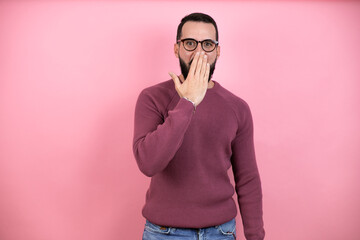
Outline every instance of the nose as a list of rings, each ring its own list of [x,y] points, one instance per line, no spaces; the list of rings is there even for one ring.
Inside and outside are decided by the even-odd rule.
[[[196,53],[197,52],[201,52],[202,50],[201,42],[200,44],[199,42],[194,52]]]
[[[203,52],[204,52],[205,55],[207,55],[207,51],[206,53],[202,48],[201,43],[198,43],[197,47],[196,48],[193,52],[193,54],[192,59],[198,51],[200,53]]]

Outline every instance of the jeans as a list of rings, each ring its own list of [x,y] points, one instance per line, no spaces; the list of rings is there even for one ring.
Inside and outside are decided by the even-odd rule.
[[[180,228],[164,227],[156,225],[148,221],[146,221],[145,227],[142,240],[232,240],[236,239],[236,224],[235,219],[221,225],[212,227],[196,229],[186,228]]]

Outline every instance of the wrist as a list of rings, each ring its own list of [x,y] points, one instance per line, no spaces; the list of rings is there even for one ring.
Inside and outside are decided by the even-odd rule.
[[[195,112],[196,108],[195,102],[186,97],[183,97],[183,98],[193,104],[194,110]]]

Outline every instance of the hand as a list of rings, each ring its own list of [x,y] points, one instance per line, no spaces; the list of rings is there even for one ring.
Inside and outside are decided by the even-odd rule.
[[[205,96],[206,90],[207,92],[209,74],[210,70],[210,65],[207,61],[207,57],[204,52],[197,52],[190,67],[188,75],[185,81],[181,83],[177,75],[171,72],[169,74],[173,80],[175,85],[175,88],[180,97],[185,97],[194,102],[195,106],[201,103]]]

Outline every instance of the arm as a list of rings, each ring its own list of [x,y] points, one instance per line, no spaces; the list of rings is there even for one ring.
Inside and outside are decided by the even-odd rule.
[[[133,152],[140,170],[147,176],[152,176],[161,171],[166,167],[179,148],[183,140],[184,135],[188,127],[192,117],[194,109],[193,105],[185,99],[180,99],[176,107],[171,111],[169,111],[168,116],[164,121],[162,116],[156,107],[154,102],[149,94],[144,90],[140,95],[137,102],[135,110],[134,141],[133,139]]]
[[[145,91],[140,94],[135,111],[135,123],[134,132],[133,151],[139,167],[142,172],[148,176],[152,176],[161,171],[167,166],[178,150],[182,143],[184,135],[190,123],[194,109],[204,98],[207,88],[207,80],[209,75],[210,67],[207,61],[206,55],[197,53],[192,63],[186,80],[182,84],[176,74],[169,73],[173,80],[176,90],[181,99],[173,110],[168,112],[168,117],[164,120],[162,115],[155,104],[157,96],[153,96]]]
[[[265,233],[263,226],[262,209],[262,192],[260,178],[256,162],[253,139],[253,124],[250,109],[247,107],[242,117],[239,130],[238,130],[237,135],[232,144],[232,163],[235,180],[235,186],[238,198],[238,201],[244,228],[244,233],[247,240],[263,240]]]

